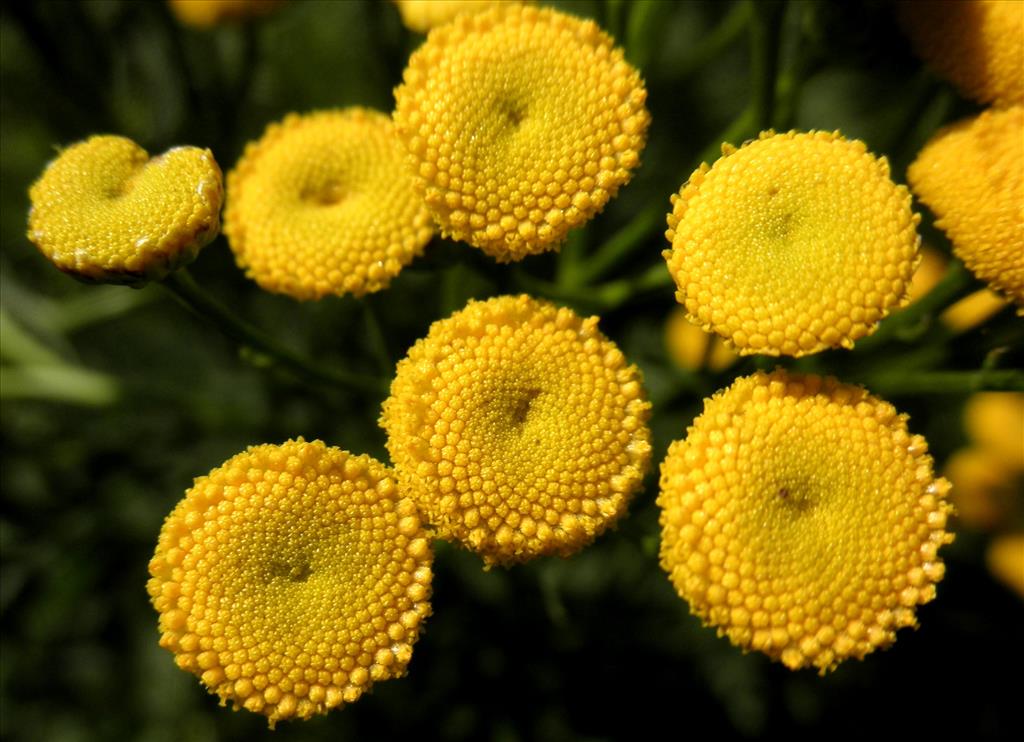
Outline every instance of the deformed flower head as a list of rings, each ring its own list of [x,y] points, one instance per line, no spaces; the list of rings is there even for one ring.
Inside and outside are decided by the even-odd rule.
[[[645,401],[639,372],[597,328],[597,317],[583,319],[571,311],[522,295],[473,302],[449,318],[433,323],[427,337],[418,341],[400,363],[381,417],[398,477],[442,538],[456,539],[481,555],[488,565],[521,562],[540,555],[568,555],[585,546],[623,514],[633,493],[638,489],[649,462],[649,403]]]
[[[910,37],[915,50],[938,74],[952,82],[964,95],[983,103],[995,103],[1001,106],[1024,103],[1024,3],[1014,0],[902,0],[898,6],[901,23]]]
[[[389,117],[374,110],[356,108],[288,116],[281,122],[270,125],[260,140],[249,144],[237,166],[228,176],[228,200],[225,216],[225,231],[240,267],[264,289],[306,300],[350,293],[359,296],[386,288],[394,276],[422,251],[434,232],[430,216],[414,189],[404,162],[404,154]]]
[[[396,95],[395,121],[408,151],[420,190],[444,235],[473,244],[503,263],[558,247],[570,230],[598,214],[637,168],[650,117],[645,107],[646,92],[639,75],[596,24],[548,9],[506,4],[484,13],[463,16],[435,30],[412,56]]]
[[[713,166],[701,165],[673,199],[666,235],[673,248],[663,253],[678,288],[676,296],[692,321],[723,336],[739,353],[800,356],[839,346],[852,347],[855,340],[872,332],[881,318],[903,303],[917,260],[917,215],[912,213],[908,190],[891,182],[887,160],[871,156],[862,142],[826,132],[776,134],[769,131],[738,149],[723,144],[723,155]]]
[[[448,23],[459,15],[480,12],[499,4],[500,0],[394,0],[400,13],[403,24],[408,28],[419,33],[425,33],[434,27]],[[508,3],[514,0],[503,0]]]
[[[58,269],[84,281],[138,284],[163,278],[167,273],[193,260],[200,249],[217,235],[223,192],[221,172],[210,151],[194,147],[176,147],[154,158],[131,140],[116,136],[94,136],[62,151],[30,189],[29,238]]]
[[[305,718],[354,701],[374,682],[403,675],[423,620],[429,613],[432,553],[412,501],[399,497],[390,473],[379,461],[299,439],[282,444],[252,447],[197,480],[164,523],[149,571],[148,591],[160,617],[161,645],[175,653],[178,666],[195,674],[220,700],[267,716],[272,727],[280,719]]]
[[[209,28],[227,22],[239,22],[263,16],[273,11],[283,4],[284,0],[168,0],[169,7],[181,23],[203,29]]]
[[[743,377],[708,400],[684,440],[673,443],[661,468],[661,564],[693,612],[741,648],[758,650],[794,669],[813,665],[824,672],[848,657],[860,657],[894,640],[897,628],[915,625],[915,607],[931,600],[945,570],[937,550],[954,538],[945,529],[950,507],[945,499],[949,483],[934,477],[925,439],[907,432],[906,416],[858,387],[823,378],[777,372]]]
[[[919,154],[908,170],[908,180],[914,192],[937,217],[936,223],[950,238],[955,253],[976,276],[1015,302],[1024,312],[1024,107],[1019,105],[1003,111],[988,110],[976,117],[953,125],[938,132]]]

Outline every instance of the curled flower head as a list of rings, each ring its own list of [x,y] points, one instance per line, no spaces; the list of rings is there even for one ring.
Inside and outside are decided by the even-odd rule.
[[[403,24],[409,29],[420,33],[424,33],[437,26],[445,24],[462,14],[481,12],[499,4],[500,0],[394,0],[400,13]]]
[[[908,180],[915,194],[936,216],[936,225],[946,233],[952,243],[954,252],[977,277],[1008,297],[1024,312],[1024,107],[1019,105],[1003,111],[987,110],[975,118],[957,123],[938,132],[919,154],[908,170]]]
[[[1013,0],[903,0],[898,5],[901,24],[909,35],[917,54],[942,77],[949,80],[966,96],[983,103],[995,103],[1001,106],[1024,103],[1024,4]]]
[[[221,172],[210,151],[194,147],[176,147],[154,158],[131,140],[117,136],[94,136],[62,151],[30,189],[29,238],[58,269],[84,281],[136,284],[159,279],[195,258],[199,250],[217,236],[223,192]]]
[[[487,12],[465,16],[432,31],[423,45],[413,54],[396,95],[394,119],[408,151],[418,186],[443,233],[480,248],[503,263],[558,247],[570,231],[599,213],[638,166],[650,117],[645,107],[646,93],[638,72],[624,60],[622,51],[593,23],[551,10],[519,5],[502,5]]]
[[[193,673],[223,701],[267,716],[272,727],[279,719],[306,718],[356,700],[373,682],[403,676],[423,619],[429,614],[432,552],[412,502],[399,496],[389,472],[379,461],[299,439],[282,444],[251,447],[197,480],[164,523],[149,571],[148,592],[160,616],[161,645],[174,653],[178,666]]]
[[[693,612],[741,648],[758,650],[794,669],[813,665],[824,673],[848,657],[860,657],[894,640],[897,628],[916,625],[915,608],[935,597],[935,585],[945,572],[937,550],[953,538],[945,529],[950,508],[945,498],[949,484],[934,477],[925,439],[907,432],[906,416],[858,387],[823,378],[778,372],[741,378],[708,400],[683,440],[672,443],[661,469],[661,564]]]
[[[198,28],[205,29],[227,22],[240,22],[264,16],[273,11],[283,4],[284,0],[168,0],[169,6],[180,23]]]
[[[304,300],[351,293],[356,296],[386,288],[394,276],[422,251],[434,232],[430,216],[415,191],[405,167],[403,152],[389,117],[370,109],[353,108],[290,116],[269,126],[260,140],[249,144],[235,169],[229,174],[225,229],[239,266],[264,289]]]
[[[825,132],[775,134],[769,131],[738,149],[723,144],[723,156],[713,166],[701,165],[673,199],[666,235],[673,248],[663,253],[678,289],[676,295],[691,321],[723,336],[739,353],[800,356],[839,346],[852,347],[855,340],[872,332],[880,319],[902,304],[917,261],[917,215],[912,214],[908,190],[891,182],[887,160],[871,156],[862,142]]]
[[[456,539],[482,556],[487,565],[521,562],[540,555],[568,555],[585,546],[623,514],[633,493],[638,489],[649,462],[649,403],[645,400],[639,372],[597,328],[598,317],[583,319],[571,311],[522,295],[473,302],[449,318],[433,323],[427,337],[418,341],[400,363],[381,417],[398,477],[443,538]]]

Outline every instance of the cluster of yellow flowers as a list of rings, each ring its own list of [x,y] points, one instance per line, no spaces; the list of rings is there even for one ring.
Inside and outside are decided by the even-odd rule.
[[[597,327],[599,321],[521,294],[475,302],[435,324],[399,364],[380,418],[394,468],[314,441],[255,446],[197,480],[162,528],[147,589],[160,616],[161,644],[223,701],[277,720],[319,714],[357,699],[372,682],[403,675],[430,604],[431,537],[455,540],[480,555],[487,567],[576,552],[621,519],[650,466],[650,410],[639,371]],[[382,291],[439,231],[505,262],[555,248],[608,203],[638,167],[650,120],[641,76],[594,22],[519,3],[480,3],[482,11],[402,2],[402,15],[413,29],[436,27],[410,59],[391,116],[361,108],[288,116],[250,145],[228,178],[224,230],[239,265],[260,287],[301,299]],[[661,564],[695,613],[736,644],[797,667],[829,668],[894,641],[897,628],[916,625],[915,608],[931,600],[945,569],[937,551],[948,542],[949,482],[935,476],[925,440],[907,430],[907,417],[858,386],[780,370],[741,378],[712,397],[660,466]],[[887,161],[837,132],[766,132],[695,171],[671,199],[664,255],[680,305],[666,338],[679,366],[722,370],[742,354],[801,356],[853,345],[910,299],[920,240],[908,189],[892,181]],[[122,137],[95,137],[65,150],[31,189],[30,239],[61,269],[88,280],[155,280],[188,261],[217,233],[223,187],[211,152],[183,146],[154,159]],[[1024,303],[1024,109],[1017,103],[940,133],[910,169],[909,180],[972,271],[1019,304]],[[981,83],[974,69],[958,80],[996,100],[1016,100],[1012,85]]]

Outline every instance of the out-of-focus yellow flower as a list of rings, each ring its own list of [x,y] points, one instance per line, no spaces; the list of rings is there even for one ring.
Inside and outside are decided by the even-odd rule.
[[[1024,533],[1014,533],[995,538],[989,545],[986,555],[986,560],[991,573],[1024,598]]]
[[[709,399],[684,440],[673,443],[661,468],[662,565],[693,612],[740,647],[758,650],[794,669],[813,665],[824,673],[848,657],[860,657],[894,640],[897,628],[916,625],[915,607],[931,600],[945,570],[937,551],[954,537],[945,530],[950,507],[945,498],[950,484],[934,477],[925,439],[907,432],[906,416],[860,388],[831,379],[778,372],[739,378],[732,386]]]
[[[955,508],[958,521],[972,530],[990,531],[1005,524],[1020,497],[1021,488],[1024,483],[1024,471],[1015,470],[988,449],[975,445],[958,450],[946,462],[943,474],[953,484],[950,498]]]
[[[978,116],[941,129],[924,148],[908,169],[908,180],[915,193],[937,217],[935,224],[949,236],[955,253],[976,276],[1010,298],[1020,307],[1024,307],[1024,106],[1016,106],[1004,111],[987,110]]]
[[[116,136],[94,136],[62,151],[30,189],[29,238],[58,269],[85,281],[137,284],[159,279],[195,258],[199,250],[217,235],[223,192],[221,172],[210,151],[193,147],[176,147],[154,158],[131,140]]]
[[[912,304],[930,292],[932,288],[939,283],[946,271],[947,261],[943,255],[933,248],[924,244],[920,249],[921,261],[913,275],[908,290],[907,304]]]
[[[425,33],[434,27],[448,23],[456,17],[463,14],[478,13],[499,4],[502,0],[393,0],[397,6],[404,25],[411,30],[421,33]],[[505,0],[506,3],[514,0]]]
[[[964,332],[982,324],[1009,305],[1009,301],[988,288],[978,290],[948,307],[940,316],[941,321],[956,332]]]
[[[706,367],[710,371],[716,372],[725,369],[737,360],[736,354],[728,347],[720,336],[706,332],[686,319],[685,312],[680,308],[676,308],[671,313],[666,323],[665,332],[665,342],[669,358],[678,366],[687,370],[696,371]]]
[[[650,412],[638,371],[597,328],[598,317],[583,319],[571,311],[522,295],[473,302],[447,319],[437,321],[400,363],[381,417],[398,477],[442,538],[456,539],[481,556],[487,565],[521,562],[540,555],[568,555],[588,544],[624,513],[649,464],[650,436],[646,423]]]
[[[719,334],[740,354],[803,355],[839,346],[852,347],[855,340],[874,331],[878,321],[903,303],[917,260],[917,216],[911,212],[909,192],[891,181],[887,160],[870,155],[863,143],[826,132],[776,134],[770,131],[738,149],[723,144],[723,156],[712,166],[703,164],[673,198],[666,235],[673,248],[663,253],[677,286],[677,297],[691,321]]]
[[[1016,0],[903,0],[898,6],[901,23],[910,37],[916,52],[941,76],[949,80],[966,96],[984,103],[995,103],[1001,106],[1024,103],[1024,4]]]
[[[281,123],[271,124],[259,141],[249,144],[235,169],[228,175],[228,197],[224,228],[239,265],[264,289],[307,300],[350,293],[358,296],[386,288],[394,276],[422,251],[434,232],[430,216],[413,187],[393,125],[386,115],[359,107],[286,117]]]
[[[1014,392],[987,392],[973,394],[964,409],[964,422],[967,433],[974,443],[988,451],[1006,466],[1024,473],[1024,393]]]
[[[406,146],[419,188],[444,235],[473,244],[503,263],[558,247],[571,228],[581,225],[597,214],[630,178],[639,161],[650,117],[645,107],[646,93],[639,75],[596,24],[548,9],[504,4],[487,12],[459,17],[450,24],[435,29],[412,56],[396,95],[395,121]]]
[[[180,23],[204,29],[228,22],[240,22],[264,16],[275,10],[283,4],[284,0],[168,0],[168,4]]]
[[[379,461],[299,439],[282,444],[251,447],[197,480],[164,523],[149,571],[148,592],[160,616],[161,645],[174,653],[178,666],[195,674],[220,700],[267,716],[272,728],[279,719],[306,718],[356,700],[373,682],[403,675],[424,618],[429,614],[432,552],[412,501],[399,496],[389,472]]]

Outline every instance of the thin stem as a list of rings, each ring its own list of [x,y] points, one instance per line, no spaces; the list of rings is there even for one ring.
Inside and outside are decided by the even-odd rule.
[[[734,3],[726,15],[710,33],[703,38],[686,60],[681,69],[677,69],[674,74],[675,79],[682,79],[705,67],[708,63],[715,59],[729,46],[738,39],[751,21],[752,12],[752,3],[746,2]]]
[[[1024,391],[1024,371],[1008,369],[982,369],[974,371],[935,371],[907,372],[901,368],[891,371],[869,374],[854,380],[863,384],[872,392],[883,395],[964,394],[980,391]]]
[[[656,203],[637,213],[632,220],[613,235],[579,265],[575,277],[578,285],[587,285],[600,278],[647,239],[659,224],[663,224],[668,205]]]
[[[261,330],[235,315],[205,292],[185,269],[178,269],[162,284],[187,306],[216,325],[226,335],[242,346],[253,349],[268,359],[307,379],[329,385],[376,394],[384,391],[384,385],[380,380],[335,369],[327,369],[316,366],[308,359],[283,346]]]
[[[784,3],[773,0],[752,0],[751,47],[751,63],[752,93],[751,104],[754,123],[759,130],[771,129],[774,113],[782,21],[785,8]]]
[[[945,275],[926,295],[909,306],[896,313],[882,323],[873,335],[857,342],[856,351],[870,351],[894,339],[905,340],[913,340],[926,328],[931,319],[945,308],[977,289],[981,285],[967,270],[959,260],[952,260]]]
[[[385,378],[389,377],[394,371],[394,363],[391,358],[383,332],[375,309],[372,304],[372,296],[365,296],[361,303],[363,308],[368,340],[371,350],[376,359],[380,371]]]

